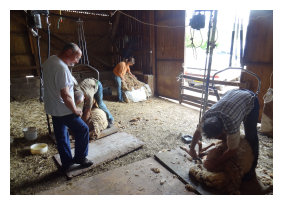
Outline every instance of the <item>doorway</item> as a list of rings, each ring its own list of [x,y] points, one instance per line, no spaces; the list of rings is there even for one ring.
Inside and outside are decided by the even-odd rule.
[[[205,84],[204,82],[207,76],[207,66],[209,59],[210,51],[206,45],[212,43],[211,38],[212,21],[216,22],[213,53],[211,58],[210,77],[210,81],[215,73],[229,67],[242,67],[242,59],[245,42],[246,32],[249,19],[249,10],[234,11],[228,10],[220,10],[216,12],[209,10],[204,11],[188,10],[186,12],[186,24],[185,35],[185,41],[184,62],[183,69],[184,75],[190,76],[190,79],[184,79],[182,80],[180,101],[194,106],[201,107],[203,100],[203,89]],[[234,69],[232,70],[227,70],[216,75],[214,79],[218,81],[227,82],[226,85],[217,85],[216,87],[220,96],[230,89],[238,88],[232,85],[238,85],[240,82],[241,70]],[[212,91],[208,93],[208,101],[210,106],[215,103],[217,100]],[[217,15],[217,20],[215,20],[215,15]]]

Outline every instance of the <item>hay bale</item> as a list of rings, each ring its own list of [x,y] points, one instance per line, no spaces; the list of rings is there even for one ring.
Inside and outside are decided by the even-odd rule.
[[[92,140],[97,140],[101,132],[102,131],[107,128],[108,124],[107,117],[105,112],[99,108],[95,108],[91,110],[91,112],[89,120],[87,122],[88,128],[89,126],[90,138]]]

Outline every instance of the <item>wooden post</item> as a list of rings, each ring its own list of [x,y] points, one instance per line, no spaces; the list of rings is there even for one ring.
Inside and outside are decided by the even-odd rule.
[[[149,64],[149,68],[150,74],[152,74],[154,79],[155,79],[156,79],[156,73],[155,64],[156,66],[155,57],[155,28],[154,26],[150,26],[149,29],[149,47],[150,51]],[[155,22],[154,11],[149,11],[149,23],[154,24]],[[154,80],[153,86],[153,89],[155,92],[156,88],[155,90],[156,85],[156,81]],[[154,95],[156,93],[153,93],[153,94]]]

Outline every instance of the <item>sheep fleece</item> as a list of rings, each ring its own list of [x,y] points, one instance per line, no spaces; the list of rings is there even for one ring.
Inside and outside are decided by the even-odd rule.
[[[106,113],[102,110],[98,108],[95,108],[91,110],[91,114],[89,119],[87,122],[88,127],[89,125],[90,137],[90,138],[94,140],[98,138],[101,132],[102,131],[107,128],[108,124]]]
[[[201,165],[196,165],[190,168],[189,173],[192,176],[198,181],[210,187],[216,188],[216,189],[225,193],[234,194],[239,193],[239,189],[241,184],[242,178],[250,169],[254,158],[251,147],[245,139],[241,139],[239,148],[235,157],[233,157],[227,162],[225,164],[220,172],[212,172],[208,171]],[[212,159],[218,157],[226,148],[226,144],[221,143],[213,149],[208,152],[207,159]]]

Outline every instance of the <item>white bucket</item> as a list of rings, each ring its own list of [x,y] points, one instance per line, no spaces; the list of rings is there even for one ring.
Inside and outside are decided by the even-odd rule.
[[[33,140],[37,139],[37,132],[36,127],[27,127],[29,128],[24,128],[23,131],[25,139],[29,140]]]
[[[48,145],[44,143],[37,143],[39,144],[35,144],[31,145],[30,149],[32,154],[43,154],[47,152],[48,150]]]

